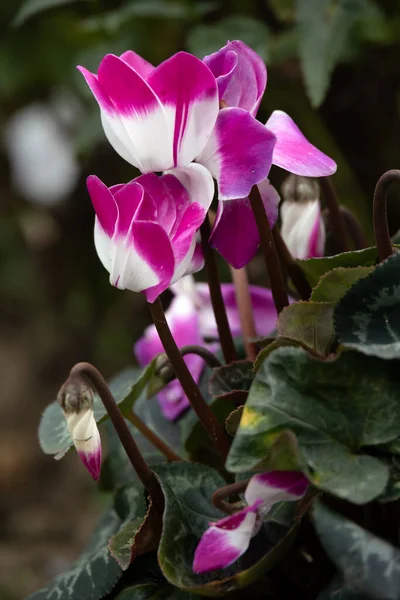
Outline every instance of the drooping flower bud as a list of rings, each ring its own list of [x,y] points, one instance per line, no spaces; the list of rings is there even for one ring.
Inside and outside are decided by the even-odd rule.
[[[83,463],[95,481],[99,480],[102,456],[101,440],[94,415],[93,406],[94,395],[90,386],[82,378],[76,377],[68,379],[62,387],[58,395],[58,401],[63,411],[71,438],[78,453]]]
[[[282,192],[284,200],[281,205],[281,235],[293,257],[303,259],[323,256],[326,236],[324,223],[322,218],[319,197],[319,186],[315,180],[291,174],[282,185]]]

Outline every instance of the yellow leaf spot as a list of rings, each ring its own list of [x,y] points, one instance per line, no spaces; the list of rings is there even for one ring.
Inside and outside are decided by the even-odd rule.
[[[240,423],[240,427],[247,428],[251,428],[256,427],[262,418],[262,417],[258,412],[253,409],[249,407],[245,406],[243,412],[242,417]]]

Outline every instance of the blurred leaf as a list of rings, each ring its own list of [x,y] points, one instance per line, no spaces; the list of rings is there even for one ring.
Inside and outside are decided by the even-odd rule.
[[[280,314],[278,320],[277,327],[279,335],[287,340],[289,339],[300,344],[320,356],[327,357],[334,336],[333,325],[333,315],[334,303],[330,302],[306,302],[300,301],[287,306]]]
[[[296,525],[288,524],[285,510],[269,515],[258,535],[252,540],[249,550],[233,564],[227,568],[199,575],[192,571],[194,552],[200,538],[211,522],[226,516],[212,505],[211,498],[214,491],[226,483],[214,469],[202,465],[188,463],[161,465],[155,469],[159,477],[165,498],[165,509],[162,535],[158,553],[159,564],[168,581],[180,588],[207,596],[224,596],[229,592],[248,586],[274,566],[290,548],[296,532]],[[292,516],[295,506],[293,502],[288,514]]]
[[[323,275],[336,268],[341,267],[348,267],[371,266],[375,265],[378,259],[378,252],[376,247],[371,247],[365,249],[342,253],[334,256],[319,258],[312,258],[303,260],[297,259],[296,261],[304,272],[312,288],[316,286]]]
[[[42,416],[39,428],[39,440],[42,450],[47,454],[55,454],[57,459],[62,457],[73,445],[62,410],[57,401],[55,401],[46,408]],[[140,396],[154,372],[155,364],[154,361],[143,371],[136,369],[128,369],[123,371],[112,379],[109,384],[111,392],[116,400],[123,415],[127,415],[132,409],[133,405]],[[97,423],[101,423],[109,417],[102,402],[96,392],[94,399],[94,414]]]
[[[299,49],[301,65],[308,94],[313,106],[318,106],[323,102],[330,82],[332,71],[340,59],[343,51],[349,40],[355,23],[362,13],[364,6],[364,0],[338,0],[334,2],[330,0],[297,0],[297,17],[299,37]]]
[[[253,365],[252,361],[246,360],[242,360],[218,367],[213,369],[213,372],[209,380],[209,392],[212,397],[223,397],[229,395],[231,392],[239,390],[244,391],[248,391],[254,378]]]
[[[195,600],[201,597],[181,590],[169,585],[157,585],[154,583],[145,583],[143,584],[139,584],[125,589],[121,594],[117,596],[116,600]]]
[[[355,349],[366,354],[386,359],[395,359],[400,357],[400,284],[399,280],[400,264],[400,254],[395,254],[380,264],[368,275],[353,285],[335,308],[335,330],[340,342],[349,348]]]
[[[387,484],[389,472],[387,464],[366,453],[365,447],[381,444],[396,438],[400,429],[400,406],[398,402],[399,387],[397,370],[393,363],[349,352],[343,353],[334,361],[321,361],[313,359],[308,352],[297,348],[284,347],[276,350],[267,358],[258,371],[245,406],[239,428],[228,456],[227,468],[236,473],[263,467],[278,436],[284,431],[290,430],[297,438],[301,467],[316,487],[358,504],[363,504],[379,496]]]
[[[255,19],[242,15],[233,15],[222,19],[213,25],[199,25],[192,28],[189,32],[187,39],[187,44],[189,51],[201,58],[214,52],[225,46],[228,40],[232,41],[237,39],[241,40],[251,47],[266,61],[268,54],[268,47],[269,31],[266,25]]]
[[[385,541],[375,536],[341,515],[334,512],[319,502],[314,505],[313,515],[316,529],[322,544],[328,555],[342,573],[347,586],[355,592],[363,593],[369,598],[379,600],[397,600],[400,596],[400,551]]]
[[[143,524],[147,511],[145,496],[145,491],[142,485],[129,485],[119,490],[115,500],[115,508],[123,522],[118,532],[112,536],[109,542],[109,548],[112,555],[124,571],[128,568],[132,559],[132,549],[134,545],[136,536]]]
[[[122,574],[121,568],[111,555],[108,548],[109,538],[121,527],[121,520],[115,511],[111,509],[104,514],[99,523],[84,552],[68,571],[59,575],[44,588],[29,596],[26,600],[48,600],[52,598],[59,598],[63,600],[98,600],[107,594],[115,585]]]
[[[373,267],[359,267],[349,268],[339,267],[323,275],[314,289],[311,296],[311,300],[315,302],[338,302],[345,294],[352,285],[362,278],[369,274],[373,269]]]
[[[89,2],[91,0],[25,0],[20,7],[12,22],[12,26],[18,27],[22,25],[26,21],[35,15],[41,12],[49,9],[74,3],[79,2],[85,1]]]
[[[356,592],[348,588],[342,580],[341,576],[335,576],[327,588],[321,592],[318,596],[317,600],[366,600],[366,596],[364,594]]]

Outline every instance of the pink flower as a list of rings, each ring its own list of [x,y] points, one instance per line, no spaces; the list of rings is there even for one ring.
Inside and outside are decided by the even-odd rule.
[[[103,58],[96,75],[82,67],[78,67],[84,76],[100,107],[103,127],[108,140],[119,154],[143,173],[170,170],[188,166],[193,160],[205,166],[218,181],[220,199],[228,199],[247,195],[254,184],[262,181],[268,175],[276,136],[255,120],[247,110],[237,107],[220,110],[217,82],[209,67],[199,59],[185,52],[179,52],[155,68],[131,50],[119,56],[108,55]]]
[[[215,53],[204,58],[204,62],[209,66],[217,80],[220,100],[228,107],[238,107],[248,111],[252,116],[256,114],[266,87],[267,71],[264,63],[258,55],[241,41],[232,41]],[[256,254],[259,244],[259,234],[247,194],[239,195],[235,198],[220,196],[217,215],[211,236],[210,242],[233,267],[240,268],[246,265]],[[291,118],[284,111],[275,110],[264,126],[275,135],[276,139],[272,155],[272,163],[292,173],[309,177],[319,177],[333,174],[336,170],[336,163],[308,141]],[[279,195],[266,178],[262,183],[258,182],[260,193],[272,228],[275,224],[278,216]]]
[[[108,188],[95,176],[88,177],[87,185],[96,214],[95,229],[95,245],[99,258],[109,273],[111,284],[121,289],[127,289],[137,292],[144,291],[149,302],[154,302],[158,295],[185,274],[198,270],[202,265],[196,252],[196,233],[204,219],[213,195],[211,178],[205,169],[199,165],[190,165],[189,167],[175,170],[175,175],[166,175],[158,177],[154,174],[141,175],[127,184],[121,184]],[[180,180],[184,182],[188,179],[188,188],[183,185]]]
[[[177,345],[181,348],[186,345],[192,344],[206,346],[200,334],[199,319],[196,309],[188,297],[182,295],[174,298],[165,314],[167,321]],[[158,395],[162,412],[167,419],[174,420],[191,405],[190,404],[179,382],[175,379],[166,386]],[[134,353],[140,365],[145,366],[156,356],[164,350],[154,325],[150,325],[146,329],[142,338],[135,344]],[[196,354],[187,354],[184,359],[194,379],[198,383],[204,367],[204,360]]]
[[[308,480],[298,471],[273,471],[268,473],[258,474],[252,477],[245,491],[244,497],[248,506],[232,515],[210,524],[210,526],[203,534],[195,552],[193,567],[194,573],[203,573],[209,571],[228,567],[247,551],[252,537],[258,533],[262,526],[263,519],[275,503],[285,501],[296,501],[306,493],[308,486]]]

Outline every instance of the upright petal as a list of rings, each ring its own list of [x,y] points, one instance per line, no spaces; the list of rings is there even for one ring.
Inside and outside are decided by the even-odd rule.
[[[261,507],[263,515],[267,513],[275,503],[285,501],[291,501],[298,500],[306,493],[309,483],[307,479],[301,472],[293,471],[273,471],[266,473],[258,474],[252,477],[245,491],[245,501],[249,504],[262,500],[262,507]]]
[[[228,107],[238,107],[248,111],[255,117],[265,90],[267,81],[267,72],[265,64],[261,57],[242,41],[236,40],[227,44],[217,52],[204,58],[204,62],[209,66],[217,80],[220,96]],[[236,56],[236,61],[232,59],[232,54]]]
[[[174,197],[166,183],[165,177],[159,177],[153,173],[149,173],[135,178],[135,182],[140,184],[152,197],[157,208],[157,220],[163,227],[167,234],[170,234],[176,220],[176,203]]]
[[[271,115],[266,124],[267,128],[274,133],[277,139],[273,154],[272,163],[292,173],[309,177],[314,177],[327,176],[335,173],[337,167],[334,161],[310,143],[305,137],[289,115],[282,111],[276,110]]]
[[[220,200],[228,200],[248,196],[253,185],[260,183],[268,176],[272,161],[272,154],[276,140],[275,135],[251,116],[249,112],[238,108],[227,108],[219,111],[217,122],[205,149],[195,160],[207,167],[218,182]]]
[[[210,238],[210,242],[231,266],[237,269],[244,267],[255,255],[260,243],[258,230],[254,215],[248,197],[219,202],[217,216]],[[278,215],[278,207],[280,200],[279,194],[267,179],[259,184],[260,193],[267,213],[271,228],[275,225]]]
[[[282,221],[281,230],[281,234],[290,252],[295,258],[304,259],[314,257],[322,257],[324,253],[325,239],[326,239],[325,228],[321,213],[321,208],[319,200],[299,201],[284,201],[281,206],[281,217]]]
[[[186,273],[195,251],[196,243],[196,232],[203,222],[206,214],[203,208],[198,203],[189,205],[183,216],[178,228],[174,236],[171,241],[175,258],[175,269],[172,284]]]
[[[149,75],[148,83],[163,104],[172,136],[173,166],[184,166],[188,164],[203,150],[212,131],[217,118],[219,108],[217,87],[215,79],[208,67],[195,57],[185,52],[179,52],[161,64]],[[162,168],[168,169],[170,165]]]
[[[126,62],[117,56],[111,54],[104,57],[100,64],[97,77],[83,68],[79,67],[100,106],[103,127],[106,135],[116,151],[126,160],[143,172],[148,172],[164,170],[173,166],[172,143],[172,135],[166,113],[158,97],[141,76]]]
[[[100,224],[107,236],[111,238],[114,233],[116,224],[118,217],[118,209],[112,193],[102,181],[97,176],[89,176],[87,179],[87,187],[95,211]]]
[[[128,50],[119,57],[125,62],[145,80],[147,79],[150,74],[155,68],[153,65],[144,59],[136,53],[130,50]]]
[[[233,563],[246,552],[250,544],[251,539],[258,529],[256,525],[259,502],[246,508],[211,525],[203,534],[197,547],[194,556],[193,569],[194,573],[202,573],[213,570],[225,568]]]

